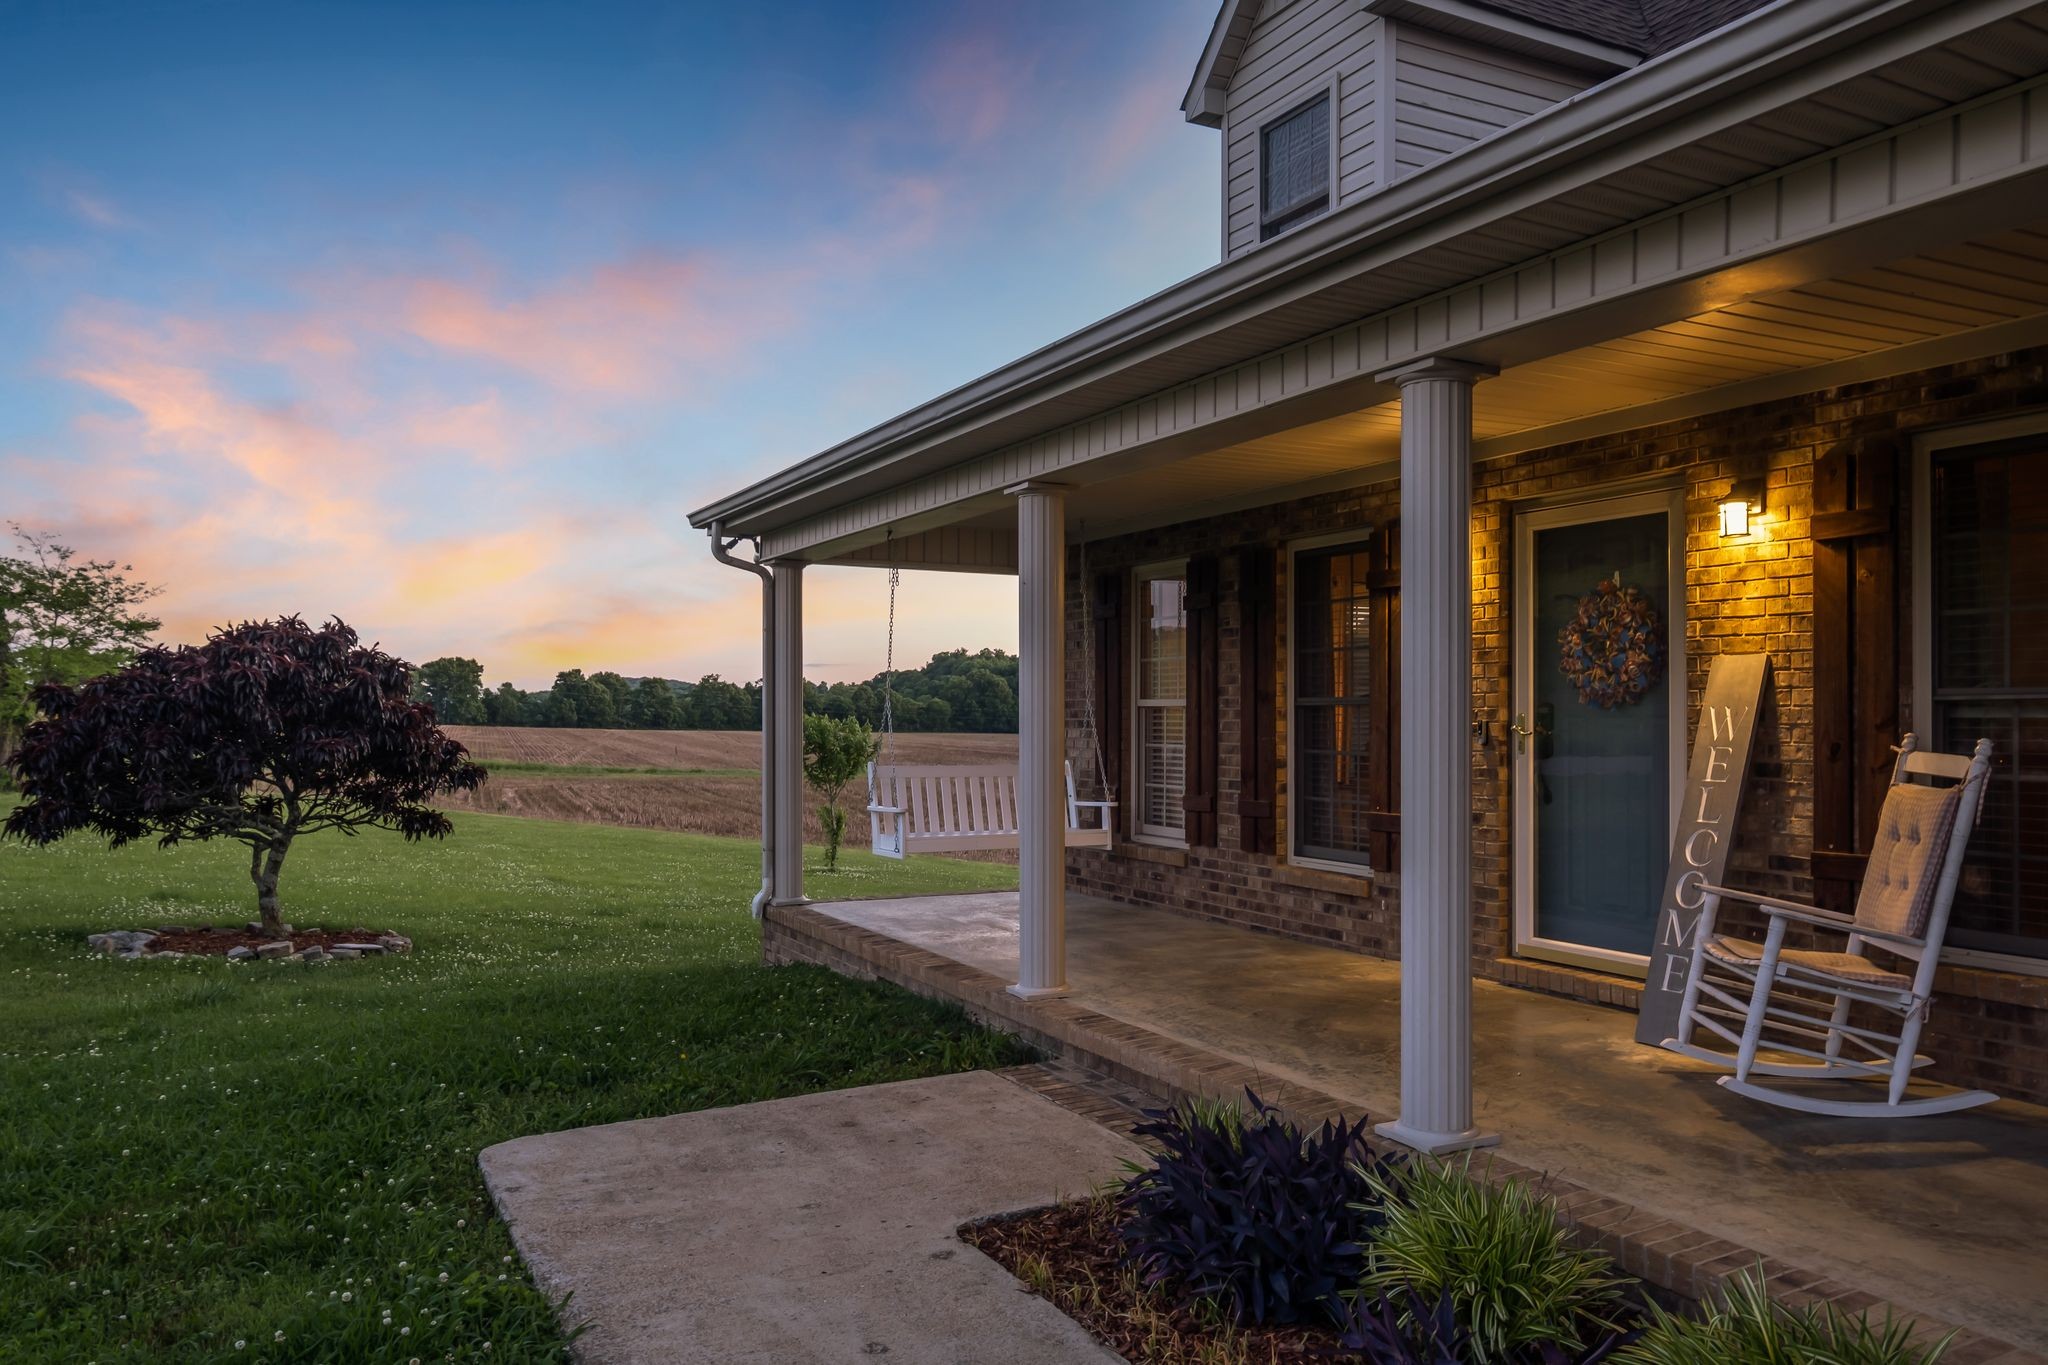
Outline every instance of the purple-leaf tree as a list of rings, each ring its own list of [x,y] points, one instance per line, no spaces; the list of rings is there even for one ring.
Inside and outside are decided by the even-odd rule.
[[[8,761],[27,799],[8,816],[2,833],[41,845],[78,830],[104,835],[114,847],[153,834],[162,845],[225,837],[248,844],[262,925],[271,933],[282,930],[277,878],[295,837],[326,830],[393,829],[409,840],[444,836],[451,822],[427,802],[437,793],[474,789],[486,778],[461,744],[443,734],[431,707],[411,701],[410,665],[377,649],[362,647],[354,630],[337,620],[315,630],[295,616],[219,630],[198,647],[151,648],[119,670],[74,686],[47,684],[33,694],[40,715]]]

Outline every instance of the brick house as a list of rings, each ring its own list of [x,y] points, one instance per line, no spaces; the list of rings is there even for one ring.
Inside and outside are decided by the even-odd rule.
[[[1182,108],[1220,136],[1219,265],[692,515],[722,556],[749,538],[764,582],[770,801],[762,900],[799,903],[801,568],[815,562],[1017,574],[1021,592],[1020,995],[1062,989],[1066,888],[1402,959],[1404,1124],[1420,1146],[1446,1145],[1468,1128],[1471,977],[1634,1008],[1643,997],[1688,748],[1715,659],[1762,652],[1771,663],[1728,880],[1822,906],[1852,901],[1897,738],[1908,729],[1952,752],[1988,735],[1999,763],[1959,895],[1927,1046],[1937,1079],[2048,1101],[2048,574],[2048,367],[2048,6],[2018,3],[1466,0],[1225,0]],[[1647,623],[1634,686],[1602,695],[1559,652],[1575,613],[1620,604]],[[1118,800],[1108,848],[1063,846],[1061,759]]]

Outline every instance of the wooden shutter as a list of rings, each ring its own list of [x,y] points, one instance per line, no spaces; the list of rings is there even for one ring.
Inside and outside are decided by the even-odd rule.
[[[1278,610],[1276,599],[1275,550],[1267,546],[1251,546],[1238,551],[1239,653],[1239,846],[1244,852],[1273,855],[1277,850],[1275,808],[1278,726],[1277,701],[1278,670],[1277,666]]]
[[[1126,577],[1122,570],[1099,573],[1092,584],[1093,678],[1097,731],[1104,769],[1101,775],[1106,792],[1117,801],[1116,824],[1120,836],[1127,831],[1131,796],[1125,777],[1129,702],[1126,692],[1128,665],[1125,650],[1129,634],[1125,621]]]
[[[1183,802],[1186,840],[1191,847],[1212,847],[1217,839],[1218,710],[1220,599],[1219,559],[1213,554],[1193,557],[1188,563],[1186,600],[1187,636],[1186,762]]]
[[[1813,639],[1814,769],[1812,866],[1817,904],[1846,912],[1853,904],[1893,765],[1891,747],[1899,738],[1898,554],[1897,545],[1899,445],[1893,437],[1845,440],[1815,461],[1811,529],[1813,545]]]
[[[1367,784],[1370,807],[1367,813],[1368,855],[1374,870],[1397,870],[1399,845],[1400,648],[1400,563],[1398,522],[1389,522],[1374,533],[1368,547],[1370,695],[1370,727]]]

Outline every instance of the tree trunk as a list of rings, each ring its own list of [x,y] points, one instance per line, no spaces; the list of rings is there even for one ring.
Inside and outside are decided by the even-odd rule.
[[[288,847],[288,840],[281,840],[272,844],[252,846],[251,875],[257,890],[260,920],[265,931],[272,934],[281,934],[283,923],[278,892],[279,873]]]

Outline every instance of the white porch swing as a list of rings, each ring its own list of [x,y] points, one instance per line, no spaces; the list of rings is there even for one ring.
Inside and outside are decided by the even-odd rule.
[[[882,761],[868,764],[871,849],[878,855],[902,860],[910,854],[1020,848],[1019,764],[949,765],[896,763],[893,705],[894,634],[900,569],[889,568],[889,604],[883,721],[884,739]],[[1079,798],[1072,759],[1065,761],[1065,846],[1109,848],[1114,834],[1115,799],[1101,788],[1105,769],[1096,723],[1091,643],[1085,590],[1083,594],[1084,718],[1093,751],[1098,799]],[[1084,812],[1093,812],[1092,823],[1084,823]]]

